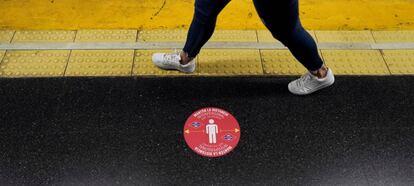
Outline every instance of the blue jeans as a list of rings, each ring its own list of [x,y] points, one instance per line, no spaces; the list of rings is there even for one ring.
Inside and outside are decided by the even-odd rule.
[[[323,66],[323,61],[319,55],[316,43],[306,30],[302,26],[299,17],[299,7],[298,0],[253,0],[256,9],[262,21],[267,28],[272,33],[273,37],[283,43],[288,48],[298,61],[300,61],[308,70],[313,71],[318,69]],[[195,13],[187,36],[187,40],[183,51],[188,53],[189,57],[193,57],[197,56],[203,46],[211,37],[215,29],[217,17],[221,11],[231,0],[195,0]]]

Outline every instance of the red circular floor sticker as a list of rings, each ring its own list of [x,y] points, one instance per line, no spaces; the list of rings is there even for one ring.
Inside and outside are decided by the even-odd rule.
[[[239,141],[240,137],[240,128],[238,123],[234,116],[228,112],[222,109],[218,108],[208,107],[210,108],[203,108],[194,112],[187,120],[184,127],[184,137],[187,144],[193,151],[200,155],[208,157],[218,157],[223,156],[227,154],[233,150],[237,145]]]

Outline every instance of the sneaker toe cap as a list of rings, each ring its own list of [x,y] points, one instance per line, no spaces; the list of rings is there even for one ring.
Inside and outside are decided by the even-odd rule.
[[[298,92],[298,91],[295,85],[294,86],[295,81],[293,81],[289,83],[288,86],[288,90],[293,93]]]
[[[162,62],[164,54],[160,53],[156,53],[152,55],[152,59],[153,63],[158,64]]]

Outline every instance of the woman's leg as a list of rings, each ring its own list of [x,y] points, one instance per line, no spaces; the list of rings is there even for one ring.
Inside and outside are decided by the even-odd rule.
[[[266,27],[269,29],[273,36],[287,46],[294,56],[310,71],[316,71],[323,66],[323,62],[318,52],[316,43],[306,30],[302,27],[299,16],[298,0],[254,0],[255,6],[258,13]]]
[[[221,11],[231,0],[195,0],[195,11],[193,19],[187,35],[187,40],[183,51],[189,58],[193,58],[197,56],[200,51],[202,47],[211,37],[215,29],[217,17]]]
[[[254,0],[255,5],[259,15],[267,28],[270,30],[273,36],[287,46],[292,53],[309,71],[300,78],[289,83],[288,88],[293,94],[302,95],[306,95],[327,87],[332,85],[335,80],[332,70],[327,68],[319,55],[316,43],[310,35],[305,30],[300,23],[299,14],[298,0]]]
[[[196,65],[196,57],[200,51],[203,45],[209,40],[213,33],[215,28],[217,17],[221,11],[231,0],[195,0],[195,11],[192,23],[188,32],[186,44],[181,53],[154,53],[152,56],[152,60],[154,64],[162,69],[167,69],[178,70],[187,73],[191,73],[195,71]]]

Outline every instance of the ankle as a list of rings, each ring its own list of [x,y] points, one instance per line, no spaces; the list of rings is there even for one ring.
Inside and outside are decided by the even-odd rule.
[[[192,61],[194,59],[188,56],[188,53],[187,53],[183,51],[180,53],[180,59],[181,57],[180,64],[185,65]]]
[[[327,75],[327,73],[329,69],[326,65],[323,65],[322,67],[317,70],[313,71],[311,71],[311,73],[319,78],[325,78]]]

